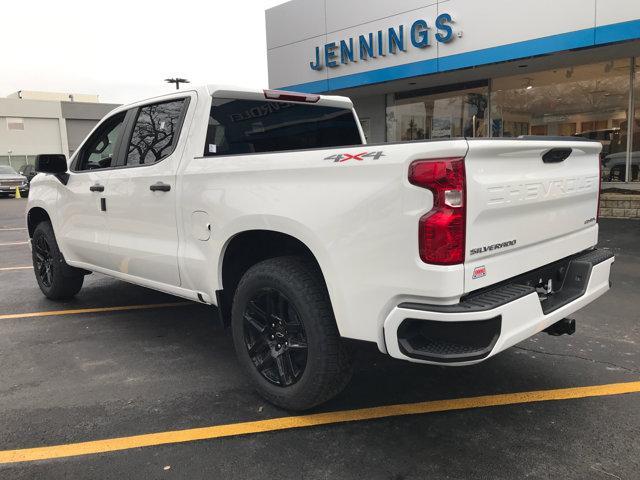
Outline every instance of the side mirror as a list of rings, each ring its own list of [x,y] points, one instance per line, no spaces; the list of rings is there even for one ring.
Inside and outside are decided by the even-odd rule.
[[[36,156],[35,167],[36,172],[47,173],[57,175],[65,174],[68,169],[66,157],[64,154],[42,154]]]

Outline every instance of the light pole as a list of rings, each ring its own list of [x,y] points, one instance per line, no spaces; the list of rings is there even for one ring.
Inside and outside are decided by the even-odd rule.
[[[180,83],[190,83],[190,81],[184,78],[176,77],[174,78],[168,78],[164,80],[167,83],[174,84],[176,85],[176,89],[177,91],[180,87],[179,88]]]

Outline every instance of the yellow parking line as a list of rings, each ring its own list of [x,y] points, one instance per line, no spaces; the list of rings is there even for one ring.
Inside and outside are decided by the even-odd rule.
[[[6,314],[0,315],[0,320],[21,318],[25,318],[49,316],[69,315],[80,314],[110,312],[149,309],[154,308],[177,307],[181,306],[194,305],[192,302],[173,302],[171,303],[165,303],[123,306],[105,307],[90,308],[61,310],[55,311],[31,312],[25,313]]]
[[[33,266],[19,266],[15,267],[4,267],[0,268],[0,271],[5,271],[20,270],[33,269]]]
[[[278,418],[265,420],[155,433],[77,443],[23,449],[0,451],[0,463],[14,463],[102,453],[145,447],[235,436],[290,429],[399,416],[526,403],[615,395],[640,392],[640,381],[614,384],[483,396],[405,404]]]
[[[4,243],[0,243],[0,246],[4,246],[21,245],[25,245],[29,243],[30,242],[25,241],[23,242],[14,242]]]

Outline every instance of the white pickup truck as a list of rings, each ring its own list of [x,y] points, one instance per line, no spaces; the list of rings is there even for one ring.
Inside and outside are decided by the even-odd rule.
[[[208,86],[119,107],[102,120],[68,161],[61,155],[39,155],[26,212],[36,278],[46,297],[63,300],[80,292],[84,275],[95,272],[217,307],[223,321],[231,326],[238,359],[262,395],[275,404],[290,409],[308,409],[336,395],[350,379],[351,363],[345,338],[377,343],[379,350],[397,359],[433,364],[466,365],[480,362],[543,330],[553,334],[572,333],[575,324],[567,317],[608,291],[612,253],[594,248],[598,242],[599,143],[574,138],[466,139],[367,145],[352,104],[348,98]]]

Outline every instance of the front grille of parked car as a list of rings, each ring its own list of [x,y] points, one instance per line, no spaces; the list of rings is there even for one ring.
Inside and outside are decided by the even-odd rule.
[[[5,181],[0,181],[0,186],[11,187],[18,187],[22,185],[23,183],[23,181],[19,180],[3,180]]]

